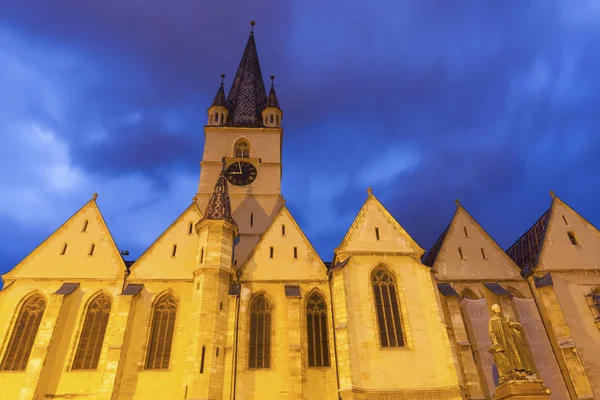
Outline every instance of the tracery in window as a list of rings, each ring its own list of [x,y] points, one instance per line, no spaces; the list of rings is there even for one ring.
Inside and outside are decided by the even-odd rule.
[[[463,298],[471,299],[472,300],[476,300],[480,298],[471,290],[467,288],[466,288],[462,293],[460,297]]]
[[[10,340],[0,366],[0,370],[7,371],[21,371],[26,369],[29,358],[33,345],[46,305],[44,297],[37,293],[25,301],[21,308],[12,332]]]
[[[249,368],[270,368],[271,338],[271,305],[265,296],[261,294],[257,296],[251,301],[250,308],[250,324],[249,328],[250,332],[249,343]]]
[[[103,294],[96,297],[89,305],[87,309],[84,322],[79,341],[73,364],[72,369],[77,370],[92,370],[97,368],[111,308],[111,301],[108,295]]]
[[[235,157],[242,158],[249,158],[250,155],[249,150],[250,152],[250,147],[248,143],[244,140],[240,140],[236,143],[235,148]]]
[[[372,272],[372,282],[374,294],[376,311],[378,321],[381,347],[396,347],[405,346],[402,325],[395,281],[391,274],[384,268],[380,267]]]
[[[149,340],[145,368],[148,369],[168,369],[170,358],[174,331],[177,306],[175,299],[171,294],[166,294],[159,299],[154,306],[150,337]]]
[[[308,351],[308,361],[309,367],[330,367],[329,352],[328,334],[327,325],[327,307],[325,301],[321,295],[315,292],[308,297],[306,305],[307,337]]]

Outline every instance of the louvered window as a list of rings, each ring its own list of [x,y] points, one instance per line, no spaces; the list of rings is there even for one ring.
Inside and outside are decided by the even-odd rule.
[[[249,353],[249,368],[270,368],[271,338],[271,305],[264,295],[259,295],[252,300],[250,307],[250,324]]]
[[[40,295],[34,295],[25,302],[21,308],[2,362],[0,366],[0,370],[9,371],[14,371],[25,370],[46,305],[44,298]]]
[[[322,296],[315,292],[311,294],[307,301],[306,306],[307,334],[308,352],[308,362],[310,367],[330,367],[327,322],[327,309],[325,301]]]
[[[109,296],[102,294],[95,298],[88,306],[72,368],[74,370],[93,370],[97,368],[111,308],[111,301]]]
[[[384,268],[379,268],[373,272],[372,279],[377,317],[379,328],[380,339],[382,347],[395,347],[404,346],[404,341],[402,325],[395,283],[393,277]]]
[[[154,307],[150,338],[148,345],[147,356],[145,369],[168,369],[170,358],[174,331],[177,308],[176,302],[172,295],[168,294],[160,298]]]

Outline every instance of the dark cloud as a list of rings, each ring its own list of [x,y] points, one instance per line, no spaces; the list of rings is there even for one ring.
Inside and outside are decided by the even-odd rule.
[[[600,193],[597,176],[600,165],[599,114],[600,14],[564,1],[509,1],[501,4],[473,1],[456,4],[435,0],[371,4],[307,1],[294,3],[260,1],[203,3],[154,1],[142,3],[109,1],[92,4],[62,0],[25,6],[15,1],[3,6],[0,25],[25,41],[32,54],[68,54],[77,60],[68,66],[51,64],[29,57],[44,74],[43,79],[64,88],[58,101],[70,105],[58,115],[32,93],[30,102],[10,114],[15,121],[41,121],[67,143],[73,168],[111,180],[137,173],[158,189],[152,196],[168,195],[171,174],[195,175],[201,155],[206,110],[217,88],[220,73],[225,73],[228,87],[235,72],[249,31],[248,20],[257,19],[256,38],[264,76],[275,74],[277,91],[284,114],[284,193],[293,212],[323,257],[328,260],[366,197],[368,184],[422,247],[430,247],[451,218],[457,198],[500,244],[507,247],[542,214],[548,205],[550,188],[593,223],[600,225],[600,214],[594,200]],[[376,167],[396,151],[400,160],[413,153],[418,161],[385,179]],[[373,175],[371,184],[358,178],[367,171]],[[131,233],[114,231],[117,240]]]

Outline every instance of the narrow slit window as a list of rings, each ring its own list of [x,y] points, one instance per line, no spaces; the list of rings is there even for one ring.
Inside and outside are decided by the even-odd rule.
[[[200,283],[198,282],[197,282],[196,288],[198,291],[200,287]]]
[[[285,235],[285,225],[283,225],[281,226],[282,234],[284,237]]]
[[[191,234],[193,233],[193,223],[191,222],[189,222],[189,229],[188,233]]]
[[[82,232],[86,232],[87,230],[88,225],[89,221],[87,220],[85,220],[84,223],[82,230]]]
[[[201,357],[200,370],[200,374],[203,374],[204,368],[205,350],[205,346],[203,346],[202,349]]]
[[[380,240],[380,234],[378,226],[377,228],[376,226],[375,231],[376,239],[379,240]]]
[[[294,259],[297,259],[298,258],[297,251],[297,247],[294,247]]]
[[[270,116],[270,122],[273,123],[274,121],[274,117],[272,113]]]
[[[172,256],[175,257],[176,255],[177,249],[177,245],[175,244],[173,245]]]
[[[202,246],[201,251],[200,257],[200,261],[201,265],[203,263],[204,253],[204,249]]]
[[[251,211],[250,218],[250,227],[253,227],[253,214]]]
[[[484,259],[486,259],[486,257],[485,252],[483,248],[481,248],[481,252],[483,260]]]
[[[60,255],[65,255],[65,254],[67,250],[67,248],[68,246],[66,242],[63,246],[62,251],[61,249]]]
[[[279,124],[279,117],[277,114],[276,119],[276,123]]]
[[[574,233],[572,232],[567,232],[567,233],[572,245],[579,245],[579,243]]]
[[[562,217],[565,224],[566,225],[568,225],[568,223],[564,215]]]
[[[274,254],[274,248],[272,247],[270,247],[270,258],[273,258]]]
[[[468,237],[468,233],[467,228],[466,226],[462,227],[464,228],[464,231],[465,237]]]
[[[216,353],[215,354],[217,358],[219,355],[219,347],[216,347]]]
[[[458,249],[459,255],[461,259],[465,259],[464,258],[463,252],[461,247],[458,247]]]
[[[95,244],[91,244],[90,249],[88,255],[91,256],[94,254],[95,246]]]
[[[223,310],[223,302],[220,302],[219,306],[219,310]]]

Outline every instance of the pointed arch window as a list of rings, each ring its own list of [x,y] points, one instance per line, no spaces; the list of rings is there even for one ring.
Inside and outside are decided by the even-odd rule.
[[[271,342],[271,314],[272,308],[270,303],[264,295],[259,295],[252,300],[250,307],[250,318],[249,357],[249,368],[270,368]]]
[[[244,140],[241,140],[236,143],[235,148],[235,157],[242,158],[249,158],[250,154],[249,155],[250,148],[249,144]]]
[[[382,347],[400,347],[405,345],[402,325],[395,281],[391,274],[384,268],[381,267],[372,272],[372,282],[374,293],[376,311],[379,329],[380,340]]]
[[[177,308],[177,303],[172,295],[166,294],[159,299],[154,306],[151,330],[148,346],[145,369],[168,369],[170,358],[174,331]]]
[[[307,298],[306,309],[307,333],[308,355],[308,361],[309,367],[330,367],[329,352],[328,334],[327,325],[327,307],[324,298],[319,294],[315,292]]]
[[[46,305],[45,298],[41,295],[37,294],[27,299],[20,309],[10,340],[0,366],[0,370],[7,371],[21,371],[26,369],[29,358],[39,327]]]
[[[74,370],[93,370],[97,368],[100,355],[106,331],[108,321],[111,309],[111,301],[108,295],[102,294],[94,299],[89,305],[86,311],[84,322],[79,341],[72,368]]]

